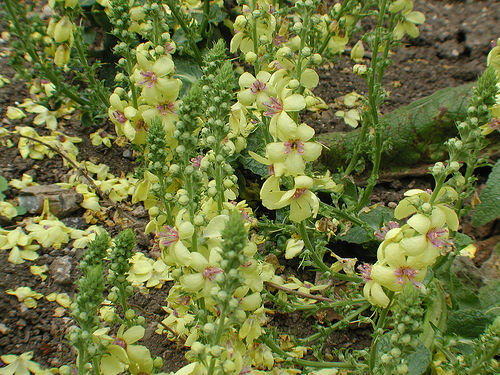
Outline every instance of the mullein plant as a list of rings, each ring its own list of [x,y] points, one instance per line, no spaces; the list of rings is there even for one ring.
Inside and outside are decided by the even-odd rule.
[[[78,292],[72,305],[72,315],[78,326],[69,333],[68,338],[77,350],[76,370],[78,374],[92,374],[115,375],[127,370],[135,374],[140,372],[149,374],[163,365],[161,359],[153,358],[147,348],[136,343],[144,336],[145,330],[143,326],[145,321],[143,317],[138,315],[128,305],[127,299],[133,294],[133,289],[126,279],[130,266],[129,262],[136,239],[130,229],[119,233],[112,243],[107,233],[99,234],[95,240],[89,243],[80,264],[82,275],[78,282]],[[66,364],[59,369],[61,374],[71,374],[73,370]],[[106,303],[112,303],[121,309],[103,309]],[[116,334],[111,333],[114,323],[120,324]],[[107,285],[113,285],[105,300],[104,295]],[[109,265],[105,260],[109,258]]]
[[[234,155],[236,146],[229,121],[234,76],[230,65],[225,56],[225,47],[220,42],[204,57],[203,76],[190,90],[179,105],[178,118],[173,135],[164,127],[160,117],[156,117],[150,124],[146,143],[144,180],[136,192],[135,199],[144,201],[152,218],[146,229],[155,233],[162,260],[170,267],[174,284],[170,290],[166,310],[168,314],[158,332],[164,331],[163,326],[169,327],[168,335],[173,332],[189,346],[188,358],[193,362],[180,372],[201,374],[239,373],[254,366],[272,368],[274,361],[272,353],[267,346],[256,341],[262,333],[262,326],[266,321],[261,295],[265,281],[274,278],[274,268],[268,264],[257,261],[253,256],[257,249],[256,243],[247,241],[247,230],[253,225],[251,209],[243,202],[236,202],[238,192],[233,168],[229,162]]]

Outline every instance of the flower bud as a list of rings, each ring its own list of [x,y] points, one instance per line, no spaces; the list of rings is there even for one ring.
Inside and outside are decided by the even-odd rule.
[[[250,51],[245,54],[245,61],[250,64],[253,64],[257,59],[257,55],[252,51]]]
[[[353,67],[353,73],[354,73],[361,76],[365,74],[367,70],[367,66],[363,64],[355,64]]]
[[[449,166],[452,170],[457,171],[460,169],[460,164],[456,161],[452,161],[449,165]]]
[[[356,62],[360,62],[363,60],[364,54],[364,48],[363,44],[361,40],[359,40],[352,49],[351,52],[350,56],[352,60]]]
[[[307,46],[303,48],[301,52],[304,57],[309,57],[311,54],[311,49]]]
[[[288,87],[291,89],[296,89],[298,86],[299,88],[300,82],[296,79],[291,79],[288,83]]]
[[[195,354],[199,354],[202,353],[204,349],[204,345],[198,341],[196,341],[191,345],[191,349]]]
[[[444,173],[445,169],[444,164],[441,162],[437,162],[432,168],[432,173],[435,175],[439,175],[443,173]]]
[[[162,358],[160,357],[155,357],[153,361],[153,367],[157,369],[159,369],[163,367],[164,366],[164,362]]]
[[[183,206],[187,205],[189,202],[190,201],[188,196],[187,195],[183,195],[178,198],[178,203]]]

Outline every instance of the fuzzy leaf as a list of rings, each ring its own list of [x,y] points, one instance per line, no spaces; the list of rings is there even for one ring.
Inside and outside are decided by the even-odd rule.
[[[481,204],[477,205],[475,209],[472,220],[472,224],[477,227],[485,224],[500,217],[500,160],[498,160],[492,170],[487,181],[486,186],[480,195]]]
[[[420,375],[425,373],[431,363],[432,358],[429,349],[425,347],[422,343],[419,343],[414,352],[406,356],[407,361],[408,365],[408,375]]]

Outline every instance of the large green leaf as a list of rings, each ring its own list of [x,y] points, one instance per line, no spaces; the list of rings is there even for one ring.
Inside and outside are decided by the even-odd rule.
[[[500,160],[498,160],[488,178],[486,186],[480,195],[481,203],[475,208],[472,220],[472,224],[475,226],[480,226],[485,224],[500,217]]]
[[[190,58],[175,57],[175,65],[176,69],[175,78],[179,78],[182,82],[182,85],[179,96],[182,97],[189,89],[195,82],[197,82],[202,75],[202,72],[196,61]]]
[[[431,353],[428,348],[424,346],[420,341],[414,352],[406,356],[407,361],[408,365],[408,375],[421,375],[425,373],[429,367],[432,359]]]

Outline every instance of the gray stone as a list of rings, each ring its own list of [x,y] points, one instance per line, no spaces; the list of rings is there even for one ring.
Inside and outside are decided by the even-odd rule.
[[[52,262],[49,269],[53,278],[56,283],[62,284],[66,284],[71,283],[71,272],[72,268],[71,257],[66,255],[67,256],[58,257]]]
[[[58,217],[65,217],[76,211],[80,208],[80,204],[83,200],[83,196],[72,189],[65,189],[55,184],[50,185],[30,186],[21,190],[18,199],[20,205],[26,208],[27,211],[32,214],[40,214],[43,209],[44,201],[48,199],[51,213]]]

